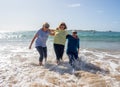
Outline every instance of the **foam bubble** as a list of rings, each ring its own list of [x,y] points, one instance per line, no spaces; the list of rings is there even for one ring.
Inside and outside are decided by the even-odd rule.
[[[0,50],[0,58],[1,56],[0,63],[0,86],[6,87],[11,85],[11,86],[15,87],[17,86],[22,87],[27,87],[32,86],[30,87],[39,86],[44,86],[44,85],[53,87],[54,86],[67,86],[65,87],[72,86],[74,87],[79,86],[88,87],[90,86],[95,87],[93,86],[100,87],[104,87],[108,86],[113,87],[118,87],[120,86],[119,77],[119,68],[117,71],[117,67],[118,69],[120,63],[118,62],[119,56],[118,54],[110,54],[110,52],[106,52],[97,50],[93,50],[81,49],[79,56],[82,62],[80,64],[80,69],[76,70],[75,71],[75,75],[72,74],[72,67],[69,65],[67,56],[64,52],[64,58],[63,56],[64,61],[58,66],[55,61],[56,61],[55,55],[54,52],[52,45],[52,43],[48,44],[48,62],[43,66],[39,66],[38,63],[39,55],[35,48],[33,48],[30,50],[27,48],[28,44],[26,43],[20,43],[14,44],[16,43],[12,43],[8,44],[0,45],[1,49]],[[108,74],[106,73],[107,69],[110,73]],[[101,70],[101,71],[99,70],[100,68]]]

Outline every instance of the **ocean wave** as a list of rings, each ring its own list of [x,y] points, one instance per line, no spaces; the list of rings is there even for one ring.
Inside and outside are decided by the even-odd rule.
[[[21,43],[15,44],[11,43],[13,44],[8,44],[0,45],[0,58],[1,56],[0,63],[0,86],[3,87],[9,87],[7,86],[16,87],[46,87],[44,86],[51,87],[98,87],[119,87],[120,85],[120,59],[120,53],[118,50],[117,54],[115,51],[111,52],[102,50],[82,49],[81,48],[79,56],[81,60],[80,65],[80,69],[76,70],[74,74],[72,72],[72,68],[69,64],[67,56],[65,52],[63,57],[64,61],[58,66],[55,61],[56,61],[53,48],[51,42],[48,46],[48,62],[43,64],[45,65],[43,66],[39,66],[38,63],[38,58],[39,56],[35,48],[33,48],[30,50],[28,49],[27,44],[22,43],[22,45],[19,44]]]
[[[0,33],[0,41],[23,41],[27,40],[27,41],[31,39],[32,39],[33,36],[35,31],[27,31],[25,32],[8,32]]]
[[[94,32],[96,33],[90,32],[78,32],[78,34],[79,38],[83,41],[99,41],[114,42],[120,42],[120,32]],[[0,33],[0,40],[18,40],[16,39],[20,40],[19,39],[23,40],[27,39],[25,40],[33,38],[34,35],[36,31],[26,31],[24,32],[8,32]],[[50,38],[52,38],[51,36]]]
[[[92,48],[99,49],[114,50],[120,50],[120,32],[94,32],[96,33],[90,32],[78,32],[78,35],[80,39],[80,47],[83,48]],[[30,43],[30,42],[35,34],[37,32],[35,31],[26,31],[22,32],[8,32],[0,33],[0,43],[3,44],[8,43],[6,44],[15,43],[26,43],[27,41],[27,44]],[[53,41],[54,37],[52,36],[50,36],[47,42],[47,44],[49,43],[53,44]],[[71,33],[70,31],[69,33]]]

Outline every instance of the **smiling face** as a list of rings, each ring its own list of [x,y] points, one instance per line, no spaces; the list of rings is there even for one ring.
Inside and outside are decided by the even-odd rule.
[[[77,37],[77,32],[72,32],[72,35],[73,37]]]
[[[61,24],[59,28],[62,30],[64,30],[65,29],[65,25]]]
[[[46,22],[45,24],[44,22],[42,29],[44,30],[42,31],[47,31],[48,30],[50,25]]]
[[[47,31],[49,28],[50,27],[43,26],[43,31]]]
[[[61,23],[59,26],[59,29],[63,30],[67,29],[67,27],[65,23]]]

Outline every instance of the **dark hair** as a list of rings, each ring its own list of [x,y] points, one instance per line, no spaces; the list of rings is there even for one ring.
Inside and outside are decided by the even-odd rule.
[[[73,34],[77,34],[77,32],[72,32]]]
[[[66,27],[63,29],[67,29],[67,27],[65,23],[63,22],[61,23],[60,23],[59,27],[63,25]]]

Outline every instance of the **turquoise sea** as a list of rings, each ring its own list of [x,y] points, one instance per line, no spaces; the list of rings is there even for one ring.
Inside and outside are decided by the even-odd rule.
[[[80,39],[80,46],[81,48],[92,49],[96,49],[111,50],[120,50],[120,32],[101,32],[95,31],[97,32],[87,31],[78,31],[78,35]],[[0,41],[1,45],[3,43],[26,43],[26,44],[30,43],[31,40],[36,32],[37,31],[26,31],[22,32],[8,32],[0,33]],[[48,42],[49,43],[53,43],[53,38],[54,37],[50,36]],[[70,34],[71,34],[70,30],[69,33]]]

